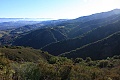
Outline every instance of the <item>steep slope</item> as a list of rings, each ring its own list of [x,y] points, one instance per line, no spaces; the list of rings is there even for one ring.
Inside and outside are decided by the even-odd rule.
[[[59,25],[62,26],[70,28],[70,31],[68,33],[68,37],[70,38],[74,38],[79,36],[85,33],[86,32],[90,31],[91,30],[100,26],[106,25],[111,23],[117,20],[120,20],[120,9],[116,9],[106,12],[99,13],[87,16],[80,17],[76,19],[70,20],[63,22],[62,23],[57,25],[58,27]]]
[[[61,55],[69,58],[83,57],[81,58],[91,57],[93,59],[101,59],[114,56],[115,55],[120,55],[120,31],[118,32],[117,32],[101,40],[97,41],[93,43],[88,44],[82,47],[78,48],[75,50],[73,50],[69,52],[67,52]]]
[[[25,46],[29,46],[35,48],[40,48],[44,46],[53,42],[62,41],[60,40],[64,40],[68,37],[61,32],[65,29],[63,28],[54,28],[56,29],[50,28],[46,28],[48,29],[42,29],[36,30],[26,35],[21,37],[21,38],[16,39],[14,43],[12,44],[14,45]]]
[[[68,37],[73,38],[77,37],[95,28],[97,28],[101,26],[104,26],[118,20],[120,20],[120,14],[116,14],[118,15],[113,15],[109,17],[100,19],[96,19],[89,21],[83,23],[78,25],[75,27],[68,33]],[[101,14],[102,14],[102,13],[101,12]]]
[[[55,43],[49,45],[43,48],[42,50],[47,51],[51,54],[56,55],[58,55],[62,53],[68,52],[75,49],[87,44],[91,43],[104,38],[118,31],[120,31],[120,21],[116,21],[112,23],[105,26],[102,26],[98,28],[92,30],[78,38],[71,39]]]

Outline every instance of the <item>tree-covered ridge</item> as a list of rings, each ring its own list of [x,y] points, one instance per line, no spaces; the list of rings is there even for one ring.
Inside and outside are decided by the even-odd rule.
[[[43,47],[48,44],[59,41],[67,39],[67,37],[65,33],[62,33],[66,31],[66,29],[62,28],[48,28],[46,29],[39,29],[29,33],[30,34],[25,35],[20,38],[16,39],[14,43],[12,44],[14,45],[25,46],[29,46],[35,48],[39,48]]]
[[[72,38],[78,37],[81,36],[81,35],[86,33],[87,32],[92,30],[101,26],[104,26],[112,23],[116,21],[120,20],[120,14],[116,14],[118,15],[113,15],[106,18],[98,19],[91,20],[80,24],[76,26],[71,30],[70,31],[68,34],[69,37]],[[76,23],[75,22],[75,24],[76,24]]]
[[[93,59],[103,59],[108,57],[109,56],[110,57],[116,55],[120,55],[120,31],[118,32],[117,32],[101,40],[95,41],[97,42],[90,43],[81,47],[76,49],[69,52],[64,53],[60,56],[65,56],[69,58],[73,58],[82,57],[82,58],[91,57]]]
[[[62,41],[51,44],[45,47],[44,46],[42,50],[48,51],[49,53],[54,55],[58,55],[62,53],[68,52],[72,50],[76,50],[74,49],[79,48],[90,43],[100,40],[109,36],[110,35],[111,35],[119,31],[120,31],[120,20],[118,20],[113,22],[110,24],[106,24],[108,25],[101,26],[97,28],[92,29],[94,30],[89,31],[86,33],[80,36],[80,37],[69,39]]]

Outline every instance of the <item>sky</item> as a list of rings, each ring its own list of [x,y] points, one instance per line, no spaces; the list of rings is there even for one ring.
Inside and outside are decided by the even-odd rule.
[[[103,12],[112,10],[118,8],[116,9],[120,9],[120,0],[0,0],[0,18],[44,18],[61,19],[72,19],[82,16],[90,15],[91,14]]]

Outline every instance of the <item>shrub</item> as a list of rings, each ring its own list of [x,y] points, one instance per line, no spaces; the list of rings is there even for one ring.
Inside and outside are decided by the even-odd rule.
[[[19,65],[15,64],[16,65],[12,64],[14,65],[15,74],[14,75],[14,79],[21,80],[39,80],[41,76],[40,68],[39,68],[37,64],[31,62],[27,62],[25,63],[20,65],[18,64]],[[16,67],[15,68],[15,66],[16,66]]]
[[[51,64],[56,64],[54,63],[58,62],[58,58],[56,57],[51,57],[48,62]]]
[[[109,61],[107,60],[101,60],[98,65],[98,67],[103,68],[108,67],[109,63]]]
[[[77,63],[82,62],[84,60],[81,58],[76,58],[74,62]]]
[[[93,60],[89,57],[86,57],[86,62],[89,62]]]

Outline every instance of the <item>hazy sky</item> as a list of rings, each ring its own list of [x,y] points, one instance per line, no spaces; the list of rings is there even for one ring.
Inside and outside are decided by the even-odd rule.
[[[107,11],[117,8],[119,8],[120,10],[120,0],[0,0],[0,18],[48,18],[63,19],[67,18],[71,19],[76,18],[82,16],[89,15],[95,13]]]

